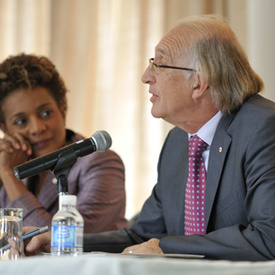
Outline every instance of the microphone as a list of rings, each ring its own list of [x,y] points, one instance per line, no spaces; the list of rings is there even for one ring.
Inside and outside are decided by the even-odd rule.
[[[110,148],[112,144],[112,140],[108,132],[104,131],[97,131],[90,138],[78,141],[77,142],[61,148],[54,151],[48,154],[28,161],[14,168],[14,173],[15,177],[19,180],[23,179],[27,177],[33,176],[42,172],[49,169],[53,170],[59,158],[60,154],[67,153],[69,157],[71,156],[75,156],[78,158],[82,157],[97,151],[100,152],[104,152]]]

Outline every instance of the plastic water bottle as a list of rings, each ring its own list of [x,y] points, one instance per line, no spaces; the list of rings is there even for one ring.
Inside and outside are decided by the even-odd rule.
[[[77,198],[75,195],[61,195],[60,198],[60,202],[61,208],[54,216],[52,220],[51,243],[51,254],[59,256],[60,255],[72,255],[77,256],[83,252],[83,235],[84,225],[83,218],[75,207],[76,206]]]

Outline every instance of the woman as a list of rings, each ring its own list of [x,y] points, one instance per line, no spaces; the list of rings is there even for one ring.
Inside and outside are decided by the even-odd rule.
[[[51,224],[51,219],[58,209],[58,195],[55,177],[49,170],[38,175],[19,181],[14,177],[13,168],[32,158],[40,157],[66,145],[83,139],[84,137],[65,128],[67,105],[66,94],[67,90],[63,81],[52,62],[48,58],[32,55],[22,54],[10,57],[0,64],[0,127],[4,134],[0,142],[0,207],[8,207],[23,208],[24,214],[23,225],[43,226]],[[119,229],[127,225],[124,217],[125,207],[124,166],[120,158],[115,152],[109,150],[105,152],[95,152],[80,159],[71,167],[68,179],[68,193],[78,195],[77,208],[84,220],[84,233]]]

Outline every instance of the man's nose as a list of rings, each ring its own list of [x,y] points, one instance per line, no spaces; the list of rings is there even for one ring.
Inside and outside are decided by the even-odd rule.
[[[144,73],[143,74],[141,79],[143,83],[148,84],[155,81],[155,77],[152,71],[152,69],[150,65],[149,65],[146,69]]]

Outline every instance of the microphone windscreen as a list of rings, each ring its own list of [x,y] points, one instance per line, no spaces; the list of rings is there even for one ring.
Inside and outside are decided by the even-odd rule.
[[[101,152],[105,152],[106,151],[110,148],[112,144],[112,140],[111,137],[107,131],[101,130],[103,131],[98,131],[93,134],[91,138],[94,140],[97,150],[97,151]]]

